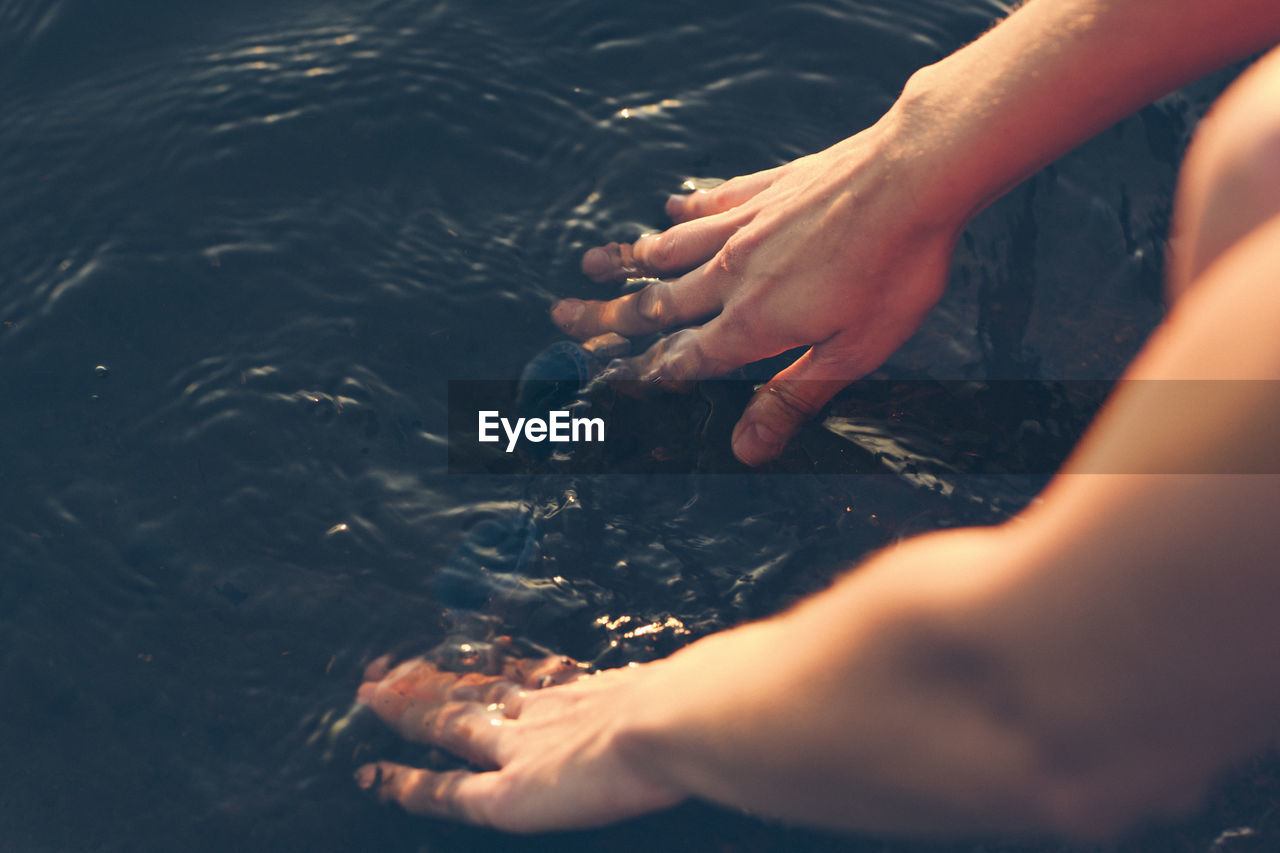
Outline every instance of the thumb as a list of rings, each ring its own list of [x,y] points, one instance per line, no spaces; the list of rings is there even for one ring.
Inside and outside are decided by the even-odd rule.
[[[733,432],[732,445],[734,454],[744,465],[757,466],[778,456],[803,423],[816,415],[833,396],[857,377],[847,364],[839,364],[821,344],[811,348],[795,362],[775,376],[754,394]]]

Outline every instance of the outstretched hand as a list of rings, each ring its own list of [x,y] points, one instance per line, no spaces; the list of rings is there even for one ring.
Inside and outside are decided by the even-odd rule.
[[[922,181],[908,151],[894,147],[884,122],[817,154],[667,201],[667,213],[677,224],[663,233],[641,237],[634,243],[591,248],[582,259],[582,271],[597,282],[663,276],[636,292],[608,301],[562,300],[553,307],[552,318],[568,335],[584,340],[607,331],[636,336],[688,325],[624,364],[621,376],[659,383],[675,383],[711,377],[800,346],[810,349],[766,384],[753,397],[733,433],[733,451],[745,464],[758,465],[778,455],[795,431],[845,385],[876,368],[916,330],[943,291],[954,246],[965,216],[932,201],[932,187]]]
[[[439,772],[386,762],[365,765],[356,772],[356,782],[385,801],[396,801],[410,813],[454,819],[517,833],[600,826],[676,804],[685,797],[641,776],[619,755],[613,738],[615,722],[627,705],[630,687],[643,668],[630,667],[592,675],[568,658],[552,657],[541,660],[510,659],[499,675],[448,672],[423,659],[410,660],[388,671],[388,659],[382,657],[368,667],[357,697],[403,738],[444,748],[479,769]]]

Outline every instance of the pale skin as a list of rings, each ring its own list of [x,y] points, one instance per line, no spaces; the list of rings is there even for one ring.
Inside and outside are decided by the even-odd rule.
[[[1280,367],[1280,50],[1270,53],[1228,91],[1198,133],[1180,177],[1168,287],[1173,307],[1125,378],[1266,382],[1124,383],[1039,502],[1003,526],[932,533],[879,552],[826,591],[780,615],[702,639],[663,661],[590,675],[569,661],[513,662],[499,675],[446,673],[423,661],[372,664],[358,695],[404,737],[451,749],[478,769],[440,773],[383,763],[360,768],[357,781],[411,811],[523,832],[602,825],[696,797],[785,819],[870,833],[1048,832],[1095,837],[1191,808],[1216,771],[1277,737],[1280,582],[1280,449],[1280,400],[1270,390]],[[680,225],[661,236],[587,253],[584,270],[605,279],[621,264],[658,272],[697,268],[644,294],[557,313],[574,335],[642,331],[720,314],[636,364],[666,380],[705,375],[799,344],[815,347],[751,403],[734,443],[745,461],[760,461],[837,387],[885,358],[936,299],[957,232],[974,211],[1043,162],[1147,100],[1213,67],[1280,41],[1280,10],[1273,1],[1034,0],[978,42],[916,75],[885,121],[830,150],[668,205]],[[739,444],[754,423],[777,428],[770,442]],[[971,165],[962,171],[923,167],[951,158]],[[1159,389],[1202,389],[1190,403]]]

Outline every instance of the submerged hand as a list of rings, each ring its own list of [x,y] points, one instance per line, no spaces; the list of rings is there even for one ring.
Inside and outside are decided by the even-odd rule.
[[[666,337],[629,363],[626,373],[647,381],[676,382],[711,377],[803,345],[811,348],[755,394],[733,433],[734,452],[745,464],[756,465],[775,457],[804,420],[814,415],[840,388],[876,368],[915,331],[943,291],[955,241],[968,211],[943,210],[933,202],[907,151],[896,148],[883,122],[826,150],[767,171],[737,178],[711,190],[671,198],[666,207],[676,226],[627,244],[593,248],[582,259],[583,272],[597,281],[653,276],[677,276],[651,283],[635,293],[608,301],[563,300],[553,308],[552,319],[568,334],[582,340],[610,330],[625,335],[646,334],[711,319]]]
[[[591,675],[567,658],[509,660],[500,675],[446,672],[421,659],[409,660],[389,672],[384,658],[370,665],[357,697],[405,739],[440,746],[484,770],[438,772],[385,762],[362,766],[355,776],[362,788],[375,788],[380,800],[397,802],[411,813],[454,819],[517,833],[598,826],[675,805],[683,796],[641,776],[618,754],[613,740],[614,722],[625,708],[630,684],[640,675],[640,668],[627,668]]]

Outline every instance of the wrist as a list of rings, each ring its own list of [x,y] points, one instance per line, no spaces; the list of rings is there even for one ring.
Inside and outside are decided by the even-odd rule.
[[[759,708],[778,706],[780,698],[793,694],[792,685],[785,682],[786,667],[769,667],[766,662],[775,658],[787,638],[778,635],[775,618],[710,635],[668,658],[643,665],[632,683],[633,691],[614,729],[613,745],[618,757],[631,771],[681,798],[694,797],[738,808],[757,806],[773,796],[769,778],[742,772],[743,763],[767,764],[768,747],[760,742],[760,732],[774,728],[762,720]]]
[[[983,132],[975,119],[979,105],[966,101],[966,94],[955,91],[955,73],[944,61],[918,69],[907,81],[901,94],[877,124],[885,156],[895,161],[911,188],[917,218],[934,228],[958,235],[980,211],[1025,176],[999,142]]]

